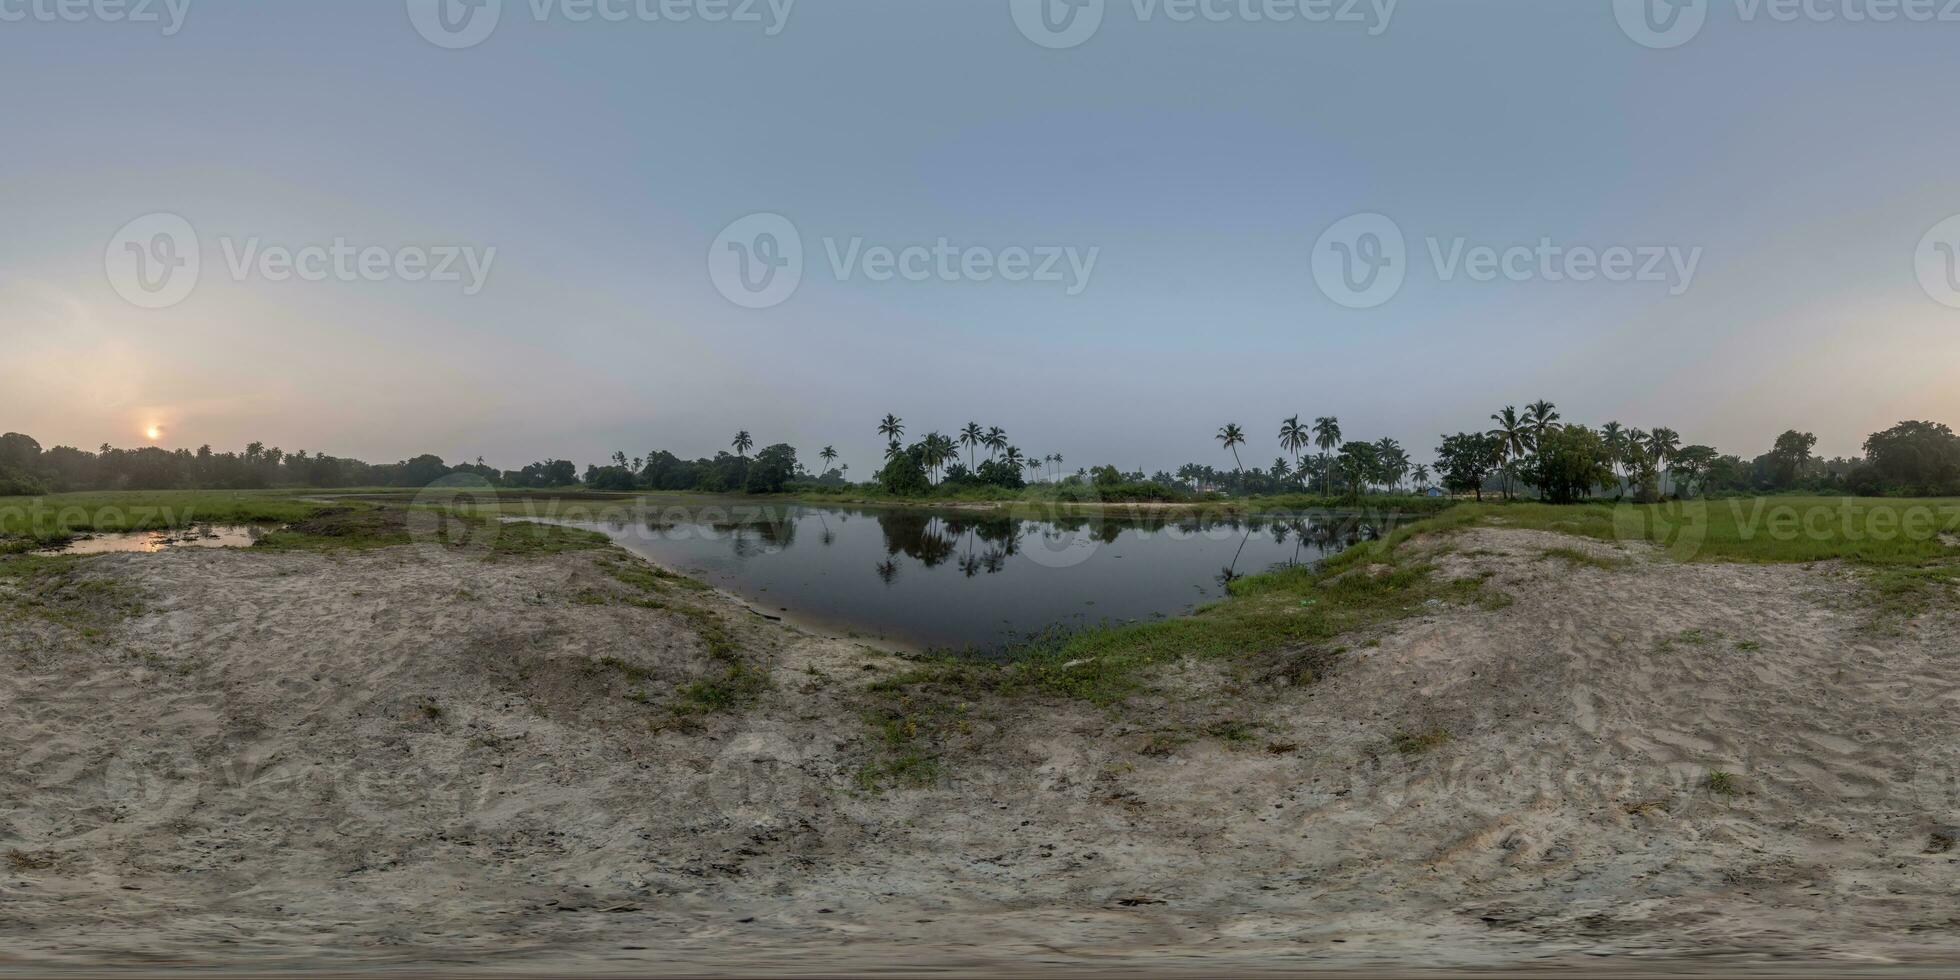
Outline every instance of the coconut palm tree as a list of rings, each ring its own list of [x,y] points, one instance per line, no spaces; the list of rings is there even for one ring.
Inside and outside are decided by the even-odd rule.
[[[1499,441],[1499,461],[1503,475],[1506,499],[1511,498],[1511,480],[1510,467],[1513,462],[1520,459],[1530,451],[1532,440],[1528,422],[1520,418],[1514,406],[1506,406],[1500,413],[1492,414],[1491,419],[1498,424],[1487,434]]]
[[[1534,449],[1545,434],[1558,431],[1561,427],[1559,423],[1560,416],[1552,402],[1541,400],[1527,406],[1525,418],[1526,426],[1530,434],[1531,443]]]
[[[1679,434],[1674,430],[1663,427],[1657,427],[1648,436],[1647,447],[1657,466],[1662,466],[1673,459],[1680,445]]]
[[[922,441],[923,452],[921,461],[934,477],[934,482],[938,482],[938,475],[946,463],[957,458],[957,445],[952,439],[938,432],[931,432],[926,435]]]
[[[969,469],[975,468],[974,449],[984,438],[984,432],[976,422],[969,422],[960,433],[959,442],[967,447],[969,454]]]
[[[887,438],[889,442],[896,443],[900,441],[905,431],[903,420],[889,413],[879,424],[878,430],[881,435]]]
[[[1025,458],[1018,447],[1008,446],[1005,450],[1002,455],[1003,460],[1011,466],[1019,468]]]
[[[832,464],[839,456],[838,452],[832,446],[825,446],[823,450],[818,454],[824,463],[824,474],[830,470]]]
[[[1658,427],[1648,435],[1646,447],[1654,465],[1660,474],[1661,492],[1666,493],[1666,476],[1667,464],[1673,460],[1680,447],[1679,434],[1670,428]]]
[[[1065,461],[1062,453],[1054,453],[1052,459],[1056,468],[1056,479],[1058,483],[1061,479],[1062,467]]]
[[[1311,433],[1300,421],[1300,417],[1296,415],[1283,421],[1279,435],[1281,447],[1294,456],[1294,464],[1297,469],[1300,452],[1311,443]]]
[[[1315,446],[1321,450],[1323,494],[1328,491],[1328,481],[1331,474],[1331,468],[1328,464],[1328,453],[1342,444],[1343,436],[1338,417],[1318,417],[1312,428]]]
[[[1042,471],[1045,467],[1046,457],[1038,459],[1036,458],[1030,458],[1025,462],[1024,467],[1038,480]]]
[[[1386,477],[1391,491],[1398,489],[1401,478],[1408,472],[1409,458],[1397,441],[1391,438],[1384,438],[1374,444],[1380,464],[1380,474]]]
[[[1419,464],[1414,467],[1412,475],[1418,491],[1426,492],[1429,487],[1431,475],[1428,465]]]
[[[1609,455],[1610,463],[1616,479],[1620,476],[1626,441],[1626,430],[1619,421],[1609,421],[1600,428],[1600,435]]]
[[[1244,469],[1238,453],[1237,447],[1246,443],[1246,438],[1242,429],[1238,424],[1234,423],[1221,428],[1215,438],[1219,441],[1233,454],[1238,470],[1241,488],[1243,488]]]
[[[1008,444],[1007,434],[998,426],[989,428],[983,438],[982,444],[990,450],[990,461],[999,453],[1007,448]]]
[[[731,444],[738,452],[739,457],[746,459],[746,452],[754,446],[754,441],[748,431],[744,430],[739,432]]]

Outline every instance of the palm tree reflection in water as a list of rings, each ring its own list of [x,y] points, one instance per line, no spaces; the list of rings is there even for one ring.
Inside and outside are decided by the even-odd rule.
[[[1033,633],[1177,615],[1223,595],[1243,576],[1309,563],[1358,541],[1375,539],[1398,523],[1395,515],[1325,512],[1244,517],[1059,515],[1036,518],[987,512],[808,506],[681,506],[665,509],[658,520],[604,525],[622,545],[662,564],[826,627],[923,647],[995,650]]]

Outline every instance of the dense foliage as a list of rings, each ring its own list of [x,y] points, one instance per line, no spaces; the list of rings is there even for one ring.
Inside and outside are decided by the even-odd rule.
[[[1792,492],[1873,495],[1960,495],[1960,436],[1943,424],[1910,420],[1868,437],[1862,459],[1817,459],[1814,434],[1786,430],[1765,454],[1746,459],[1682,441],[1674,430],[1625,428],[1615,421],[1595,428],[1562,422],[1554,405],[1540,401],[1519,412],[1510,406],[1492,416],[1494,429],[1443,436],[1433,468],[1413,462],[1396,440],[1358,441],[1346,439],[1336,418],[1286,419],[1280,429],[1281,457],[1264,469],[1242,463],[1247,432],[1234,423],[1216,433],[1230,467],[1193,463],[1151,475],[1106,464],[1065,472],[1061,453],[1031,457],[1009,443],[1005,431],[970,423],[953,438],[934,432],[905,445],[903,421],[888,414],[877,429],[889,441],[885,461],[870,483],[853,485],[833,448],[823,447],[819,474],[805,469],[794,447],[776,443],[750,455],[756,441],[745,431],[715,457],[687,460],[662,449],[634,459],[616,451],[606,465],[588,465],[582,477],[571,460],[549,459],[506,471],[477,462],[453,465],[432,454],[384,465],[251,443],[243,452],[99,448],[95,453],[61,445],[48,450],[19,432],[0,435],[0,496],[103,490],[150,490],[383,487],[419,488],[461,473],[502,487],[626,492],[697,491],[721,493],[870,492],[899,497],[1013,497],[1026,492],[1061,501],[1180,501],[1220,496],[1316,495],[1323,498],[1430,490],[1482,498],[1488,493],[1566,503],[1597,497],[1651,501],[1671,497]]]

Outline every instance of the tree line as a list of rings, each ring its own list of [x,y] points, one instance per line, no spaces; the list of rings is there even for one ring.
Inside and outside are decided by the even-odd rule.
[[[1960,495],[1960,437],[1944,424],[1908,420],[1867,438],[1861,458],[1817,458],[1815,434],[1792,429],[1780,435],[1768,451],[1750,459],[1687,443],[1674,429],[1567,423],[1552,403],[1540,400],[1520,411],[1510,405],[1490,416],[1490,427],[1443,436],[1432,464],[1416,463],[1396,439],[1349,440],[1337,417],[1288,417],[1276,429],[1279,454],[1268,468],[1244,465],[1248,434],[1237,422],[1220,427],[1214,437],[1230,466],[1196,462],[1148,475],[1107,465],[1066,470],[1063,454],[1026,454],[999,428],[970,423],[948,435],[934,430],[907,444],[905,421],[889,413],[875,425],[887,446],[884,463],[867,484],[853,484],[836,448],[823,446],[815,473],[805,467],[794,447],[779,443],[753,452],[757,441],[744,429],[716,456],[689,460],[662,449],[629,458],[623,450],[580,473],[571,460],[546,459],[515,470],[499,470],[482,462],[451,464],[432,454],[383,465],[253,443],[240,452],[101,447],[93,452],[60,445],[48,450],[23,433],[0,434],[0,496],[103,490],[423,487],[449,476],[467,475],[510,488],[778,493],[804,488],[865,488],[905,497],[923,497],[974,489],[1019,492],[1035,481],[1100,499],[1184,499],[1194,495],[1261,495],[1303,493],[1350,497],[1413,491],[1567,502],[1604,497],[1648,501],[1674,496],[1790,492],[1862,495]]]
[[[389,487],[420,488],[453,474],[467,473],[504,486],[575,486],[580,483],[574,465],[562,460],[535,463],[516,471],[499,471],[478,461],[452,466],[433,454],[389,464],[374,464],[305,451],[289,452],[254,441],[241,452],[217,452],[207,445],[196,450],[151,448],[121,449],[105,444],[92,452],[61,445],[44,451],[37,440],[19,433],[0,434],[0,496],[110,490],[227,489]]]

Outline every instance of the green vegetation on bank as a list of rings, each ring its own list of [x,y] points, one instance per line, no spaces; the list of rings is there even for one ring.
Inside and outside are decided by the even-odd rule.
[[[1678,559],[1743,562],[1804,562],[1841,559],[1872,565],[1916,565],[1960,559],[1960,498],[1921,499],[1782,496],[1681,501],[1656,504],[1587,504],[1564,506],[1528,503],[1465,505],[1452,509],[1440,522],[1426,521],[1418,527],[1459,526],[1477,523],[1560,532],[1605,541],[1627,540],[1652,541]]]
[[[1670,560],[1798,563],[1841,559],[1860,569],[1881,614],[1904,620],[1940,601],[1951,602],[1960,579],[1960,499],[1912,499],[1771,497],[1648,504],[1608,504],[1466,503],[1399,528],[1380,541],[1364,542],[1314,567],[1296,567],[1233,581],[1227,599],[1184,617],[1152,623],[1096,629],[1040,639],[995,662],[943,655],[919,658],[913,669],[872,687],[865,716],[881,736],[885,756],[866,770],[888,782],[939,772],[941,754],[973,735],[973,704],[985,696],[1048,696],[1114,707],[1150,690],[1151,669],[1191,658],[1218,663],[1250,682],[1310,684],[1344,653],[1337,641],[1447,602],[1499,609],[1511,601],[1479,579],[1440,581],[1425,550],[1409,547],[1411,539],[1479,526],[1544,530],[1598,540],[1652,543]],[[1631,566],[1570,548],[1551,548],[1545,557],[1610,572]]]
[[[1509,599],[1486,588],[1483,579],[1442,580],[1427,557],[1406,546],[1421,521],[1377,541],[1360,544],[1314,567],[1301,566],[1232,581],[1227,599],[1176,619],[1054,635],[1033,642],[996,662],[949,656],[920,658],[913,669],[871,687],[865,717],[882,735],[885,755],[868,770],[897,782],[938,772],[937,758],[948,749],[976,735],[968,717],[974,702],[985,696],[1057,697],[1110,706],[1147,692],[1150,669],[1191,658],[1219,663],[1251,683],[1312,685],[1345,652],[1334,643],[1345,636],[1404,618],[1441,603],[1502,607]]]
[[[286,492],[190,491],[148,491],[94,492],[34,497],[0,497],[0,538],[25,539],[39,544],[60,543],[77,534],[179,529],[198,524],[284,524],[310,517],[326,506]]]

